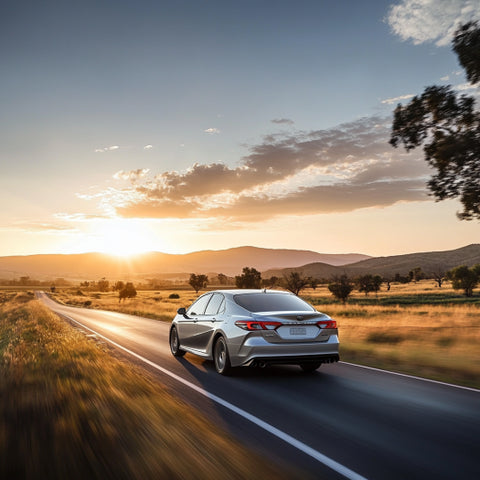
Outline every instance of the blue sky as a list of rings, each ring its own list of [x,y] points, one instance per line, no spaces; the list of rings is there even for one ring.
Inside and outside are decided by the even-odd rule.
[[[449,44],[455,24],[480,17],[479,2],[450,0],[356,1],[114,1],[3,2],[1,7],[0,50],[2,62],[0,128],[0,193],[4,207],[0,213],[0,255],[76,252],[98,250],[124,253],[147,250],[182,252],[246,245],[310,249],[330,253],[355,251],[376,255],[454,248],[480,240],[479,222],[461,222],[454,216],[461,206],[455,201],[437,203],[427,196],[424,186],[430,173],[419,151],[408,155],[387,145],[393,107],[432,84],[451,84],[458,88],[466,81]]]

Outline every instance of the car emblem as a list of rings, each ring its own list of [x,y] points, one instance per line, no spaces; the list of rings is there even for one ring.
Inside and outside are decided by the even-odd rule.
[[[298,318],[296,319],[300,321],[304,320],[304,317],[300,315],[295,318]]]

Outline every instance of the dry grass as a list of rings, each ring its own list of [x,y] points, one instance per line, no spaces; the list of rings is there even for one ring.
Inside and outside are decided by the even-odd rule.
[[[480,309],[475,306],[430,306],[404,307],[358,306],[325,305],[321,310],[337,319],[339,323],[342,359],[381,368],[385,368],[449,382],[480,388]]]
[[[198,296],[191,290],[187,291],[175,290],[149,291],[138,291],[136,297],[119,302],[118,292],[91,292],[79,290],[78,288],[73,288],[60,291],[50,296],[56,300],[69,305],[108,310],[162,320],[171,321],[179,307],[191,304]],[[173,294],[177,294],[180,298],[169,298]]]
[[[0,302],[0,478],[99,479],[154,479],[293,478],[285,472],[281,473],[231,439],[228,434],[208,422],[197,412],[171,396],[142,370],[111,356],[105,347],[89,339],[58,318],[26,292]]]

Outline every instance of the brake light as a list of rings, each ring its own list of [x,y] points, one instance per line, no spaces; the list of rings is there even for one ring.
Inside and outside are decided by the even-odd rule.
[[[324,328],[332,329],[337,328],[337,322],[334,320],[324,320],[326,321],[321,321],[317,322],[317,326],[318,326],[323,329]]]
[[[281,322],[269,321],[258,321],[242,320],[237,322],[236,320],[235,325],[243,329],[248,331],[269,330],[273,330],[282,324]]]

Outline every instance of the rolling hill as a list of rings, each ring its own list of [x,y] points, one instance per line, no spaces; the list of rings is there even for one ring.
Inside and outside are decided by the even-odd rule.
[[[374,257],[344,266],[334,266],[316,262],[296,268],[276,269],[266,271],[262,274],[265,279],[271,276],[282,276],[292,271],[297,271],[305,276],[328,279],[335,275],[346,274],[350,276],[362,275],[367,273],[393,277],[397,272],[401,275],[406,275],[416,267],[420,267],[425,273],[429,274],[439,271],[445,272],[454,267],[461,265],[473,266],[480,263],[480,244],[473,244],[455,250],[431,252],[424,252],[383,257]]]
[[[244,266],[253,267],[260,271],[275,268],[296,267],[310,263],[320,262],[338,266],[370,258],[366,255],[358,254],[324,254],[304,250],[270,249],[251,247],[240,247],[217,251],[202,251],[185,254],[169,254],[158,252],[151,252],[126,258],[122,258],[99,253],[93,253],[58,255],[54,254],[40,255],[0,257],[0,279],[11,279],[26,276],[41,280],[60,278],[74,281],[81,280],[94,280],[104,277],[112,280],[139,277],[153,277],[176,274],[205,273],[216,272],[231,276],[240,274]]]

